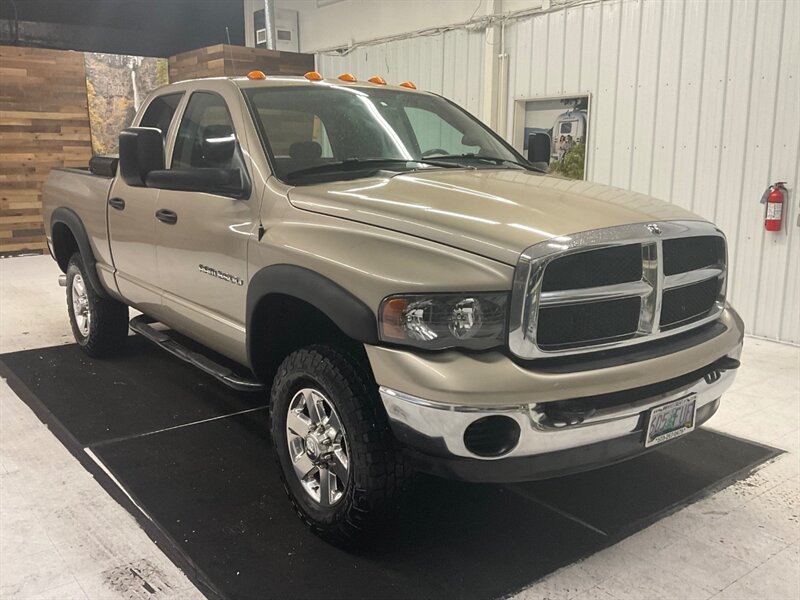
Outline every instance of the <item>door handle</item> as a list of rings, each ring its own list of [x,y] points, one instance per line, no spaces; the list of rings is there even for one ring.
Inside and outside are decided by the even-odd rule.
[[[168,224],[176,224],[178,219],[177,214],[173,211],[166,209],[159,209],[155,214],[156,218],[161,221]]]
[[[118,210],[124,210],[125,206],[125,202],[122,198],[115,197],[108,199],[108,204],[112,207]]]

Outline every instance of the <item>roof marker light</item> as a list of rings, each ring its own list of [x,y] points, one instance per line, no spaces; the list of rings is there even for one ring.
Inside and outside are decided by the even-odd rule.
[[[357,78],[353,75],[350,73],[344,73],[339,76],[338,79],[347,82],[357,82]]]
[[[307,80],[312,81],[320,81],[324,79],[322,75],[318,72],[314,71],[309,71],[311,72],[307,72],[304,76]]]
[[[266,79],[266,75],[263,71],[257,70],[252,70],[254,71],[250,71],[247,75],[247,78],[251,80],[261,80]]]
[[[374,76],[370,78],[369,77],[368,81],[374,84],[383,85],[387,85],[387,83],[385,79],[379,76]]]
[[[415,90],[418,88],[416,86],[413,82],[409,81],[405,81],[401,83],[400,82],[399,86]]]

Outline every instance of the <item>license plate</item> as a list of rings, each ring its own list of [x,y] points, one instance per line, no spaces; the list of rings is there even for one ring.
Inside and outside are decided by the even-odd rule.
[[[652,409],[648,424],[645,445],[647,447],[662,443],[693,431],[695,427],[696,395],[693,394]]]

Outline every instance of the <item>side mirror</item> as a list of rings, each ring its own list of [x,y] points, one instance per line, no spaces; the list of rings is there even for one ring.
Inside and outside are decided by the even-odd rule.
[[[210,165],[229,166],[236,149],[236,137],[231,127],[224,125],[213,125],[206,127],[203,131],[201,144],[203,157],[205,164]]]
[[[545,133],[532,133],[528,139],[528,145],[527,158],[529,162],[549,165],[551,153],[551,141],[550,136]]]
[[[154,128],[137,127],[124,129],[119,136],[119,172],[126,184],[136,187],[146,187],[146,177],[152,171],[163,169],[165,164],[164,153],[164,142],[161,130]]]

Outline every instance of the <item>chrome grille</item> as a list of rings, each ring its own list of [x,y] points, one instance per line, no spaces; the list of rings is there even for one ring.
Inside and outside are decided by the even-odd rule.
[[[509,347],[514,354],[526,359],[594,351],[634,344],[685,331],[716,319],[724,308],[726,281],[726,254],[724,234],[708,222],[668,221],[595,230],[557,238],[529,247],[521,256],[516,269],[511,305]]]

